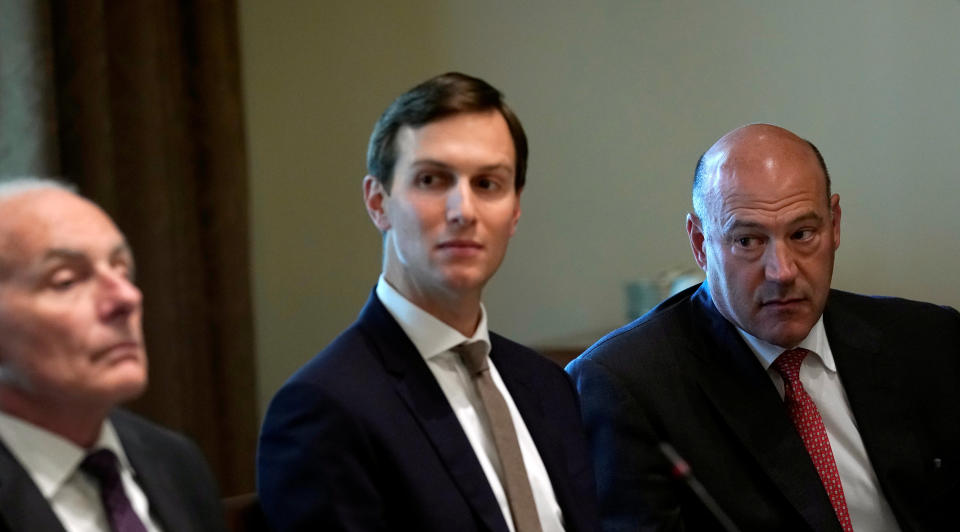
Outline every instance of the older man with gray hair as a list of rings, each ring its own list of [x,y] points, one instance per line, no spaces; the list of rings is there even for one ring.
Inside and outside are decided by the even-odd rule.
[[[134,264],[131,249],[111,219],[98,206],[74,193],[70,187],[52,180],[21,178],[0,182],[0,531],[155,531],[224,530],[223,516],[212,476],[199,450],[183,437],[115,407],[142,394],[147,384],[147,362],[141,325],[142,295],[133,280]]]

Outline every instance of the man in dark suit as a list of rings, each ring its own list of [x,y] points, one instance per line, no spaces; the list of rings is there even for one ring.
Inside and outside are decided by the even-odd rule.
[[[839,244],[841,211],[822,158],[814,145],[779,127],[756,124],[734,130],[720,139],[699,161],[693,189],[694,212],[687,217],[687,230],[696,263],[706,272],[707,282],[671,297],[638,320],[607,335],[567,367],[581,394],[584,421],[597,470],[602,523],[605,530],[720,530],[722,521],[687,487],[673,477],[684,465],[668,462],[657,448],[662,441],[676,449],[725,515],[741,530],[943,530],[956,528],[955,505],[960,499],[960,392],[960,315],[953,309],[899,299],[867,297],[830,289],[835,251]]]
[[[57,182],[34,179],[18,179],[0,183],[0,530],[19,531],[155,531],[224,530],[223,515],[212,477],[198,449],[184,438],[115,407],[141,394],[147,384],[147,365],[141,330],[141,294],[133,282],[133,257],[123,237],[105,212]]]
[[[258,492],[269,523],[277,530],[401,530],[460,531],[595,530],[595,490],[574,388],[562,370],[536,353],[487,330],[487,315],[481,303],[482,289],[500,265],[520,214],[519,198],[524,185],[527,145],[521,124],[496,89],[479,79],[451,72],[425,81],[396,99],[377,122],[368,149],[368,174],[363,181],[364,200],[370,217],[383,236],[383,273],[356,322],[288,380],[271,402],[262,430],[258,454]]]

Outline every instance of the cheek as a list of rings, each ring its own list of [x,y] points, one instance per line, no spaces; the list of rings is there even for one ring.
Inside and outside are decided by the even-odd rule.
[[[442,206],[434,204],[430,202],[420,202],[411,204],[405,205],[403,209],[396,211],[392,222],[398,229],[408,236],[428,235],[437,231],[442,225],[444,221],[444,211]]]
[[[8,334],[4,330],[4,340],[0,348],[0,361],[4,370],[9,372],[14,379],[29,388],[39,390],[58,385],[71,379],[71,375],[77,372],[72,368],[79,361],[67,356],[70,352],[66,348],[66,343],[58,331],[48,331],[42,336],[21,329],[17,334]]]

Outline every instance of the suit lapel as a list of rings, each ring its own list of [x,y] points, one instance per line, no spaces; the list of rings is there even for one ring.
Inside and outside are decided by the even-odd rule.
[[[511,359],[510,354],[505,348],[504,343],[491,333],[491,358],[513,401],[521,415],[528,430],[537,445],[538,449],[552,447],[552,445],[541,445],[541,440],[552,443],[549,424],[544,423],[544,414],[546,408],[542,401],[542,395],[538,393],[536,377],[516,360]]]
[[[551,405],[544,403],[546,397],[539,391],[537,374],[515,358],[511,358],[511,353],[495,334],[491,334],[492,349],[491,357],[533,440],[548,475],[558,503],[568,524],[578,522],[573,516],[580,503],[574,499],[571,492],[570,473],[567,467],[563,450],[564,435],[559,433],[554,424],[546,422]]]
[[[503,532],[508,530],[498,503],[490,487],[485,474],[460,424],[435,378],[416,348],[376,296],[372,294],[360,315],[358,322],[381,358],[387,371],[394,376],[397,392],[420,425],[461,493],[474,510],[488,530]]]
[[[0,442],[0,522],[0,530],[5,525],[10,531],[32,530],[55,531],[64,531],[63,527],[50,506],[21,464],[16,460],[4,445]]]
[[[140,433],[132,426],[124,422],[122,417],[114,415],[111,419],[122,443],[124,451],[136,474],[136,482],[144,492],[149,503],[151,516],[156,519],[164,530],[193,530],[193,520],[183,512],[185,507],[179,500],[180,491],[166,469],[154,457],[155,453],[143,439]]]
[[[846,311],[842,303],[832,304],[836,297],[832,297],[824,316],[824,324],[840,377],[861,438],[881,488],[896,515],[910,515],[910,509],[903,507],[902,501],[888,495],[898,492],[891,484],[886,473],[893,465],[904,460],[904,449],[924,449],[920,433],[906,424],[915,417],[904,398],[911,396],[905,388],[900,369],[902,353],[884,353],[880,334],[858,317]]]
[[[814,530],[840,530],[839,524],[813,464],[788,416],[786,410],[769,377],[735,329],[716,309],[704,283],[693,297],[693,318],[707,334],[690,347],[691,356],[700,360],[692,370],[696,375],[701,388],[743,445],[754,457],[773,483]]]

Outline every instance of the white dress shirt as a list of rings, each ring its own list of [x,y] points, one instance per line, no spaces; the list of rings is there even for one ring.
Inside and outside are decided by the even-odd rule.
[[[836,463],[849,513],[854,530],[874,532],[898,532],[899,528],[887,501],[879,488],[875,472],[870,462],[860,436],[832,355],[821,316],[806,338],[795,347],[801,347],[812,352],[803,360],[800,370],[800,381],[816,405],[824,424]],[[738,328],[738,330],[774,383],[781,397],[785,396],[782,377],[771,366],[775,360],[785,349],[757,338]]]
[[[487,417],[473,381],[461,359],[450,349],[466,341],[480,341],[485,345],[489,354],[490,344],[485,308],[481,305],[481,321],[470,339],[415,305],[394,289],[381,275],[376,288],[376,294],[388,311],[394,318],[423,357],[453,410],[475,453],[511,532],[515,530],[502,481],[501,465]],[[529,478],[541,525],[544,532],[564,531],[562,514],[543,462],[525,424],[494,363],[490,359],[490,373],[495,384],[507,403],[516,431],[525,467]]]
[[[0,439],[27,472],[67,532],[111,532],[101,500],[99,486],[96,480],[78,469],[88,451],[52,432],[0,411]],[[124,490],[135,511],[149,532],[160,532],[160,527],[150,517],[148,500],[134,479],[135,475],[112,424],[108,420],[103,423],[98,439],[90,450],[109,449],[117,455]]]

